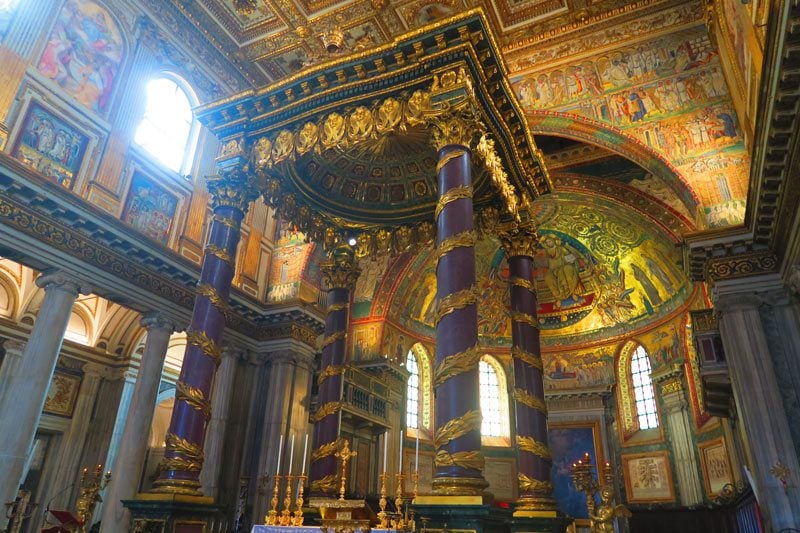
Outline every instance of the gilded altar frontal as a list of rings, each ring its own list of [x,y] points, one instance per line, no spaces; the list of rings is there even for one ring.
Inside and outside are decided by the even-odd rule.
[[[779,532],[800,530],[800,358],[800,240],[797,197],[800,6],[785,0],[0,0],[0,419],[0,533],[67,531],[110,533],[362,533],[427,532],[498,533]]]

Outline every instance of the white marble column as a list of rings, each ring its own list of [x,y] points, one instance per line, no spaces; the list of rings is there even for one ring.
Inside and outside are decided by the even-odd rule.
[[[128,510],[122,505],[121,500],[132,499],[137,492],[147,449],[149,435],[156,403],[163,365],[171,334],[176,329],[173,323],[157,313],[153,313],[142,317],[141,324],[147,331],[147,337],[129,411],[126,420],[117,456],[111,469],[115,480],[110,483],[105,496],[106,503],[103,510],[101,521],[101,533],[113,533],[127,531],[130,518]]]
[[[206,437],[204,447],[204,462],[200,477],[203,494],[217,500],[221,469],[224,458],[223,454],[233,383],[236,372],[237,362],[242,353],[240,349],[227,345],[223,350],[222,361],[216,373],[212,393],[211,417],[206,430]]]
[[[93,467],[94,465],[78,465],[85,442],[91,417],[100,383],[107,370],[105,366],[93,363],[86,363],[82,369],[84,373],[69,428],[65,431],[61,438],[60,452],[56,459],[56,467],[45,501],[49,502],[54,509],[66,509],[71,508],[74,501],[74,497],[78,492],[76,484],[79,474],[83,467]],[[72,490],[64,490],[71,486]]]
[[[4,390],[9,386],[16,375],[25,345],[25,343],[17,340],[6,339],[2,346],[5,350],[5,354],[0,370],[0,391]]]
[[[703,503],[704,493],[695,445],[692,437],[693,431],[683,377],[683,367],[676,369],[672,369],[666,373],[654,377],[658,384],[664,410],[666,414],[667,427],[672,448],[681,505],[686,506],[692,506]]]
[[[123,374],[124,381],[116,416],[106,455],[105,465],[114,465],[120,446],[125,426],[132,401],[138,372],[136,369],[129,367]],[[99,506],[103,505],[103,501],[97,505]]]
[[[723,344],[730,371],[736,405],[749,445],[754,488],[764,517],[767,522],[767,530],[774,531],[797,526],[800,515],[800,466],[790,432],[786,413],[780,393],[758,307],[763,303],[763,299],[753,293],[735,293],[716,296],[714,305],[720,314],[719,325]]]
[[[37,285],[44,289],[45,296],[15,374],[0,392],[0,504],[14,500],[29,456],[42,411],[74,303],[81,292],[87,292],[80,282],[62,272],[43,273],[36,281]]]

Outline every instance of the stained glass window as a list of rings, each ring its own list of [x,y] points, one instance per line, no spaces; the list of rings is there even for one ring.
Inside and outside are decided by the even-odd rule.
[[[194,119],[189,95],[185,89],[171,78],[162,77],[151,81],[147,87],[146,108],[142,119],[135,133],[134,141],[171,170],[181,173],[185,171],[192,156],[192,141],[194,126]]]
[[[499,364],[492,358],[485,356],[479,363],[480,404],[483,421],[481,429],[482,437],[508,437],[510,434],[508,408],[508,399],[505,384],[505,377]]]
[[[410,374],[407,387],[407,398],[406,421],[407,427],[417,429],[419,426],[419,414],[420,378],[419,365],[413,351],[410,350],[407,355],[406,364],[406,368]]]
[[[635,351],[631,360],[631,376],[637,415],[640,429],[646,429],[657,428],[659,424],[656,406],[654,391],[650,375],[651,371],[651,367],[647,353],[643,346],[639,345]]]

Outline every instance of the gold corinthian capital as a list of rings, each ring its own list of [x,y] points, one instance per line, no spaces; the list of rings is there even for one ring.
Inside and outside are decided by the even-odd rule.
[[[538,235],[535,227],[531,224],[520,224],[516,223],[510,225],[499,232],[499,238],[504,251],[507,257],[523,256],[530,257],[534,257],[539,241]]]
[[[349,289],[353,287],[358,278],[360,271],[353,251],[348,245],[342,245],[333,250],[329,255],[327,259],[321,262],[321,271],[328,289]]]
[[[208,190],[211,196],[211,203],[212,209],[222,206],[235,208],[243,213],[247,212],[250,203],[258,197],[259,193],[252,175],[239,168],[234,168],[206,178]]]

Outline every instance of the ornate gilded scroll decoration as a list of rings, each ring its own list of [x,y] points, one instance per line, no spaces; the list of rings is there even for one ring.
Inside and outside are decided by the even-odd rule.
[[[510,280],[511,285],[521,287],[535,294],[536,290],[535,286],[533,282],[527,279],[516,276],[511,276],[509,282]]]
[[[209,299],[211,303],[223,316],[228,317],[230,310],[228,303],[222,299],[216,289],[212,285],[203,283],[203,284],[198,285],[197,290],[198,295],[203,296]]]
[[[538,321],[536,317],[530,314],[518,311],[511,311],[510,316],[511,320],[517,322],[524,323],[534,328],[538,329],[539,325]]]
[[[180,380],[176,382],[176,392],[175,396],[176,400],[184,402],[194,409],[199,411],[202,413],[206,420],[209,420],[211,415],[211,404],[206,398],[202,390],[191,386]]]
[[[526,436],[518,436],[516,438],[517,446],[520,450],[528,452],[547,460],[551,460],[551,454],[548,446],[544,443],[536,440],[532,437]]]
[[[447,295],[440,300],[437,307],[434,319],[434,324],[438,324],[444,317],[456,311],[477,303],[476,287],[473,285],[468,288]]]
[[[462,110],[449,109],[435,116],[428,118],[431,129],[431,143],[437,151],[447,146],[456,145],[467,147],[471,145],[472,141],[483,129],[476,113],[468,106]]]
[[[477,344],[461,352],[445,357],[437,366],[434,373],[434,386],[438,386],[448,379],[460,374],[477,368],[482,353]]]
[[[177,457],[163,458],[160,464],[160,469],[168,471],[180,471],[201,472],[203,460],[188,459],[178,456]]]
[[[231,258],[227,251],[220,247],[216,245],[212,244],[208,244],[205,248],[204,252],[215,256],[222,261],[232,268],[233,268],[233,263]]]
[[[343,374],[345,370],[345,366],[341,365],[329,365],[320,373],[317,380],[317,384],[320,385],[326,380],[330,377],[337,376]]]
[[[507,257],[513,257],[517,256],[533,258],[536,254],[539,242],[538,234],[535,227],[531,223],[523,224],[516,223],[509,226],[504,226],[498,235],[503,249]]]
[[[544,400],[534,396],[522,389],[515,388],[513,394],[514,400],[528,407],[539,411],[547,415],[547,408]]]
[[[439,450],[435,457],[435,467],[446,466],[456,466],[468,469],[483,470],[485,463],[484,458],[481,452],[476,450],[472,451],[465,451],[450,453],[444,450]]]
[[[235,231],[239,231],[240,227],[238,223],[233,219],[219,215],[214,215],[211,221],[219,223],[228,228]]]
[[[502,162],[495,149],[494,141],[485,134],[481,136],[476,149],[478,153],[483,159],[486,167],[492,179],[493,183],[500,193],[504,200],[506,210],[517,220],[520,218],[517,194],[515,187],[511,184]]]
[[[473,189],[471,185],[469,186],[456,187],[446,191],[438,200],[435,210],[435,218],[437,221],[445,206],[454,201],[462,199],[471,199],[473,195]]]
[[[543,370],[543,363],[541,357],[534,354],[525,350],[518,346],[512,346],[511,353],[512,358],[518,359],[535,368],[539,369],[540,371]]]
[[[336,478],[336,474],[329,474],[321,479],[312,481],[310,487],[312,492],[317,492],[330,493],[335,492],[337,487]]]
[[[437,163],[435,171],[437,175],[441,172],[444,167],[451,161],[460,157],[468,153],[467,151],[461,148],[456,148],[442,156]]]
[[[207,187],[211,197],[211,205],[214,210],[221,206],[234,208],[244,213],[252,201],[259,197],[259,193],[255,181],[255,177],[251,173],[247,173],[238,168],[225,172],[220,175],[210,176],[206,178]]]
[[[541,494],[551,494],[553,490],[553,486],[551,482],[532,479],[523,473],[518,473],[518,479],[520,492],[526,493],[535,492]]]
[[[438,259],[455,249],[461,247],[471,247],[475,245],[476,239],[475,231],[469,230],[454,235],[443,240],[440,245],[437,251]]]
[[[336,440],[322,445],[320,447],[312,451],[311,456],[311,461],[312,463],[324,458],[334,455],[338,451],[341,446],[341,438]]]
[[[212,358],[217,366],[220,364],[222,355],[221,349],[219,347],[214,341],[209,338],[205,332],[199,331],[187,330],[187,342],[191,345],[198,346],[206,356]]]
[[[461,416],[450,420],[435,432],[434,445],[437,449],[451,441],[461,437],[472,431],[480,429],[482,418],[480,411],[476,410],[471,410]]]
[[[349,304],[348,302],[341,302],[333,304],[332,304],[328,306],[327,311],[328,313],[340,311],[348,308]]]
[[[321,350],[339,340],[345,339],[347,333],[344,329],[336,332],[331,335],[324,337],[321,346]]]
[[[342,402],[338,401],[334,401],[332,402],[328,402],[324,404],[311,416],[312,422],[318,422],[324,418],[330,415],[337,413],[342,407]]]
[[[204,458],[203,449],[198,445],[180,437],[172,433],[167,433],[165,440],[167,452],[172,452],[179,453],[188,458],[202,462]]]

